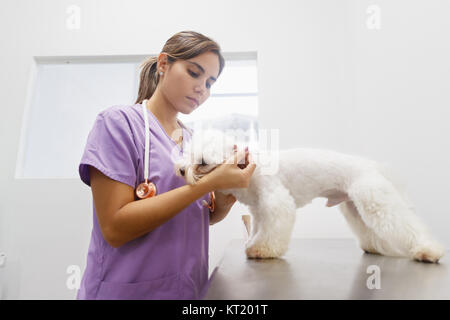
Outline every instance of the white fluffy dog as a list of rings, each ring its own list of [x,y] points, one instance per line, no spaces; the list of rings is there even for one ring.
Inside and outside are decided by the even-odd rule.
[[[324,150],[299,148],[279,151],[272,160],[277,161],[279,170],[272,174],[265,174],[262,167],[258,165],[257,152],[249,150],[257,166],[251,178],[249,188],[217,190],[225,194],[232,194],[240,202],[248,206],[252,215],[250,233],[246,246],[246,253],[249,258],[272,258],[281,256],[287,251],[296,215],[296,210],[311,202],[316,197],[328,198],[327,207],[338,205],[350,227],[359,241],[360,246],[365,252],[393,256],[407,257],[420,261],[437,263],[444,253],[444,247],[434,240],[425,226],[415,214],[404,193],[389,178],[382,166],[373,161],[355,156]],[[187,183],[193,184],[221,164],[233,154],[235,143],[234,139],[217,130],[195,132],[190,143],[186,146],[183,159],[175,164],[176,174],[184,177]]]

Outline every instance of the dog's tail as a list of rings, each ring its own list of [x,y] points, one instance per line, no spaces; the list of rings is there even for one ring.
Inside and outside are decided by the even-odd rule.
[[[392,183],[395,188],[399,193],[405,201],[410,209],[414,210],[414,206],[407,193],[407,188],[405,182],[400,177],[397,173],[395,173],[390,164],[386,162],[382,162],[384,163],[377,163],[376,166],[377,169],[380,174]]]

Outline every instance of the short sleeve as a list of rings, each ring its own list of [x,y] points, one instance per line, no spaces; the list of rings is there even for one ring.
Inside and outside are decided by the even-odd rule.
[[[79,167],[79,174],[82,181],[90,187],[89,165],[94,167],[110,178],[128,185],[135,189],[137,167],[139,162],[139,157],[133,135],[129,124],[124,115],[116,110],[112,109],[107,109],[99,114],[96,119],[93,127],[88,136],[84,152]]]

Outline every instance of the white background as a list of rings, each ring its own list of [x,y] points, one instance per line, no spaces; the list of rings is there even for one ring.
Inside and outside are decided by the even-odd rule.
[[[450,188],[449,150],[450,88],[450,21],[448,17],[450,2],[443,0],[398,0],[368,1],[364,0],[242,1],[187,1],[175,0],[169,3],[143,0],[118,1],[2,0],[0,14],[1,59],[0,64],[0,96],[1,100],[0,137],[1,162],[0,167],[0,250],[7,253],[7,262],[0,272],[2,299],[74,299],[76,291],[67,289],[67,267],[77,265],[84,270],[92,223],[92,200],[90,188],[77,179],[15,179],[24,112],[27,101],[33,56],[79,56],[151,54],[161,50],[166,40],[175,33],[184,30],[195,30],[213,38],[220,44],[224,53],[257,51],[259,123],[261,129],[280,129],[280,148],[301,147],[316,147],[357,154],[391,164],[398,176],[403,180],[420,216],[448,249],[450,243],[447,199]],[[324,207],[325,200],[317,199],[309,206],[299,210],[293,237],[320,238],[354,238],[337,209]],[[210,269],[217,265],[228,240],[244,236],[240,216],[246,213],[243,207],[236,204],[228,218],[210,229]],[[68,30],[66,26],[68,5],[78,5],[81,9],[81,30]],[[369,30],[366,25],[368,6],[374,4],[381,8],[381,30]]]

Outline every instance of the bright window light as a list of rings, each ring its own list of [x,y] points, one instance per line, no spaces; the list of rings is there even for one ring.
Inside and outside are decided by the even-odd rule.
[[[133,105],[137,97],[140,65],[148,56],[107,56],[105,57],[40,57],[35,59],[29,86],[27,102],[25,106],[16,172],[16,178],[38,179],[61,178],[78,178],[78,166],[89,133],[98,114],[102,111],[114,105]],[[211,126],[223,129],[231,126],[243,128],[257,128],[257,117],[258,113],[256,59],[248,55],[238,57],[230,55],[225,57],[226,65],[216,84],[213,85],[210,98],[199,108],[189,115],[179,114],[180,121],[191,127],[196,121],[204,122]]]

